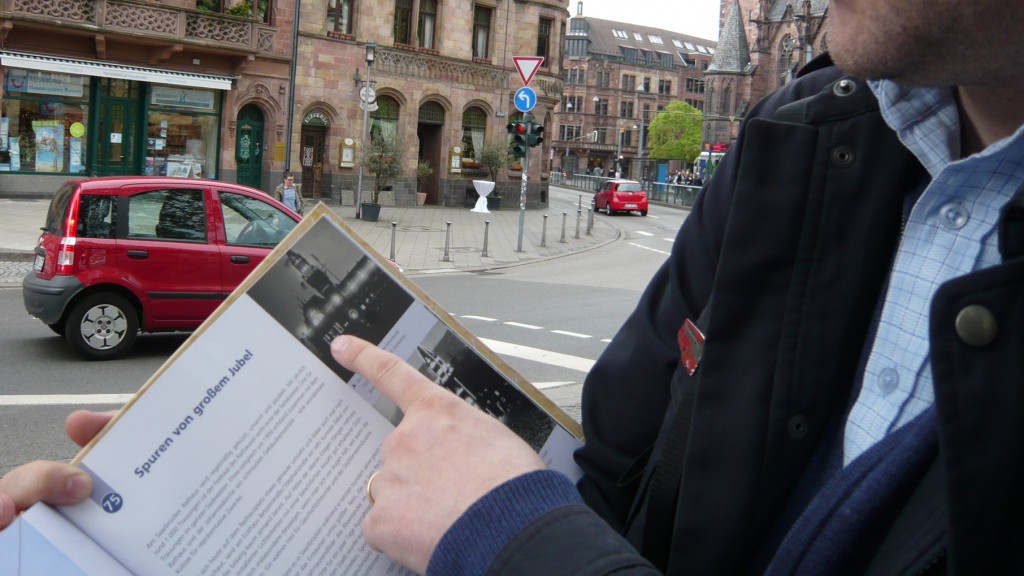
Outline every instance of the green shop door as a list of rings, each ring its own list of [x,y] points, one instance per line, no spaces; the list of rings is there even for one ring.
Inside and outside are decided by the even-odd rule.
[[[248,104],[239,111],[237,122],[236,139],[237,183],[259,189],[261,186],[262,166],[263,135],[263,115],[259,108],[252,104]]]
[[[141,103],[140,99],[142,90],[140,83],[126,80],[103,78],[96,82],[98,92],[96,100],[97,104],[96,125],[92,133],[95,139],[89,144],[94,153],[91,172],[98,176],[140,174],[139,155],[139,142]]]

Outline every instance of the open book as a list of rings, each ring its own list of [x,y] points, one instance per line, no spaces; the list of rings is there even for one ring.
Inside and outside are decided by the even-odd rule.
[[[72,507],[34,506],[0,535],[0,576],[11,574],[227,574],[401,574],[403,569],[364,544],[359,525],[368,508],[365,483],[378,464],[380,442],[401,418],[400,411],[362,378],[342,369],[329,354],[330,341],[345,332],[374,342],[404,358],[430,379],[505,423],[537,450],[549,467],[578,478],[571,452],[580,445],[581,432],[577,424],[355,235],[322,203],[291,233],[198,331],[172,356],[74,462],[91,473],[95,486],[90,500]]]

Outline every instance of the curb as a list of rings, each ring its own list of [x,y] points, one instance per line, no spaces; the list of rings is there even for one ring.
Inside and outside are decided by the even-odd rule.
[[[0,261],[19,262],[30,262],[34,261],[35,255],[33,251],[13,250],[0,250]]]

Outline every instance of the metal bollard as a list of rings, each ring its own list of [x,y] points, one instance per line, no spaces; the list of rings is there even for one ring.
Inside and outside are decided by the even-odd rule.
[[[490,221],[485,219],[485,228],[483,241],[482,256],[487,258],[488,254],[488,234]]]
[[[562,211],[562,217],[561,236],[559,241],[562,243],[566,243],[566,239],[565,235],[566,225],[567,212]]]
[[[593,227],[593,213],[592,209],[588,206],[587,215],[586,235],[591,235]]]
[[[451,223],[449,220],[446,224],[446,230],[445,245],[443,257],[443,262],[450,262],[451,260],[449,254],[450,245]]]
[[[581,209],[582,205],[582,194],[578,195],[578,210]]]
[[[540,247],[546,247],[546,230],[548,214],[544,214],[543,217],[542,231],[541,242]]]
[[[390,258],[393,263],[396,259],[396,234],[397,222],[391,222],[392,231],[391,234],[391,241]]]
[[[577,214],[575,230],[575,234],[574,238],[579,240],[580,236],[580,223],[582,212],[578,207]]]

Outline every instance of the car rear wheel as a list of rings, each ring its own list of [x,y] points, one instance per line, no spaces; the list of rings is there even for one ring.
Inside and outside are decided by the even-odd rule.
[[[647,210],[641,210],[640,213],[641,216],[647,216],[648,212]]]
[[[610,202],[609,201],[606,205],[606,212],[608,216],[613,216],[615,213]]]
[[[113,293],[98,293],[87,296],[76,304],[69,315],[65,327],[65,337],[73,348],[87,358],[98,360],[115,358],[125,353],[132,345],[138,334],[139,325],[137,311],[124,297]]]

